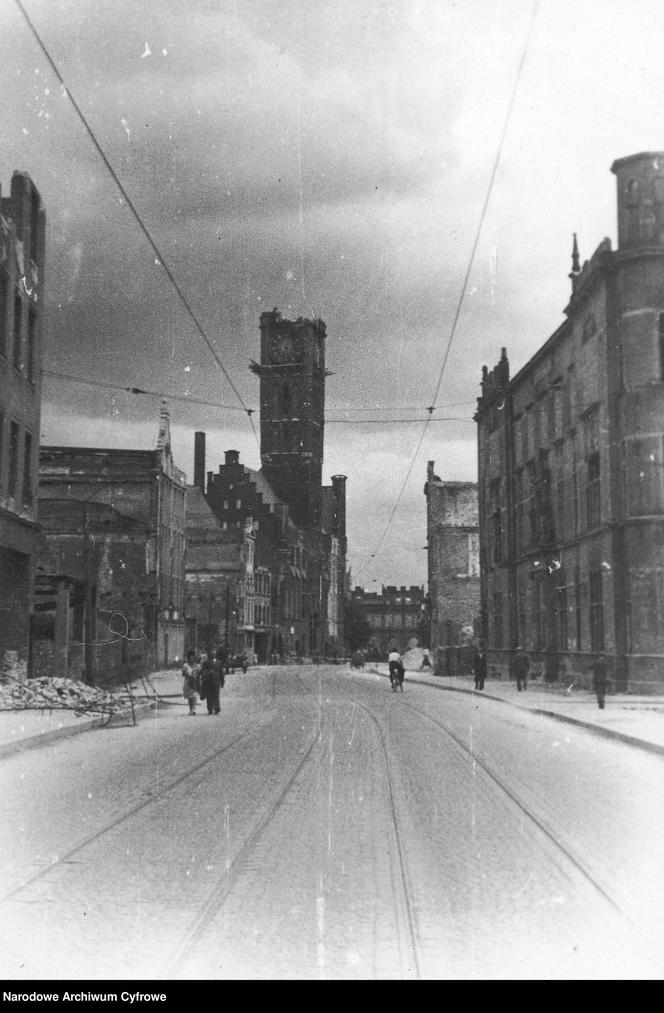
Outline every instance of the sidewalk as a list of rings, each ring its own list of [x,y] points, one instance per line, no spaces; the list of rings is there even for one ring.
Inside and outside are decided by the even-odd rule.
[[[664,756],[664,696],[639,696],[627,694],[607,694],[605,710],[599,709],[595,695],[588,690],[573,687],[568,693],[561,685],[529,681],[527,691],[517,692],[515,681],[486,679],[484,691],[475,690],[473,676],[435,676],[426,671],[407,670],[405,684],[414,683],[432,686],[439,690],[470,694],[495,700],[569,723],[585,727],[601,735],[618,739]],[[388,664],[376,664],[364,669],[388,678]]]
[[[527,691],[518,693],[514,682],[506,680],[486,680],[484,691],[475,691],[472,676],[448,677],[435,676],[425,671],[406,670],[406,685],[414,683],[428,686],[438,691],[473,694],[548,716],[557,720],[583,726],[601,735],[616,738],[632,745],[664,755],[664,696],[608,695],[604,711],[598,708],[594,694],[586,690],[573,689],[567,694],[562,686],[529,682]],[[112,717],[89,713],[78,716],[73,710],[55,709],[0,711],[0,758],[96,728],[115,727],[132,723],[131,711],[127,710]],[[179,670],[169,669],[152,673],[149,679],[135,684],[135,717],[137,722],[160,707],[166,707],[184,703],[181,693],[181,676]],[[388,678],[387,664],[368,665],[363,671]],[[339,665],[336,670],[340,677],[349,670]]]
[[[94,729],[113,728],[137,723],[147,715],[154,712],[157,706],[173,703],[172,697],[176,696],[182,700],[181,693],[182,680],[178,670],[165,670],[150,674],[149,680],[136,682],[132,687],[134,698],[133,715],[131,706],[112,715],[92,711],[81,713],[71,709],[45,706],[41,709],[0,710],[0,759],[20,751],[41,746],[62,738],[71,736]],[[150,690],[150,683],[154,688],[154,694]]]

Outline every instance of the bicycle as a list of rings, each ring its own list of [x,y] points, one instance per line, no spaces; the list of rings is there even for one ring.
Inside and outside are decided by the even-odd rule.
[[[389,669],[389,673],[392,690],[394,692],[400,691],[403,692],[404,670],[403,666],[397,663],[390,663]]]

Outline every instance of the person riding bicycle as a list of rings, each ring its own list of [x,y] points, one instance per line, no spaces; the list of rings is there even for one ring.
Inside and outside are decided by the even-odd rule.
[[[389,673],[393,691],[396,691],[398,685],[403,693],[403,683],[405,672],[402,657],[394,646],[388,654]]]

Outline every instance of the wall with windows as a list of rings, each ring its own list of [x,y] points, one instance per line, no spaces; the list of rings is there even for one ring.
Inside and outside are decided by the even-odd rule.
[[[32,610],[31,588],[37,530],[37,487],[41,400],[40,380],[42,309],[44,301],[44,266],[45,214],[38,191],[27,173],[17,172],[12,176],[10,196],[0,198],[0,549],[4,549],[12,565],[0,566],[0,663],[5,650],[16,651],[21,659],[27,660],[29,653],[29,620]]]
[[[664,683],[664,622],[661,556],[664,520],[664,213],[655,196],[664,193],[664,170],[658,170],[660,156],[647,153],[613,163],[618,182],[618,214],[621,245],[615,252],[606,238],[582,266],[575,247],[571,272],[572,292],[564,323],[512,379],[505,349],[492,372],[485,367],[477,412],[478,438],[482,614],[489,647],[489,663],[497,673],[508,674],[513,650],[518,643],[530,653],[535,672],[552,681],[561,679],[590,684],[589,665],[600,651],[610,655],[614,687],[649,692]],[[661,229],[652,230],[652,207],[661,215]]]
[[[478,521],[478,488],[476,483],[464,483],[442,480],[434,473],[434,461],[429,461],[424,492],[427,500],[427,552],[430,618],[430,646],[434,649],[440,646],[463,646],[479,634],[480,586],[479,530]],[[500,492],[500,477],[495,477],[490,480],[488,508],[491,514],[492,535],[491,552],[499,558],[502,551],[502,527],[505,521]]]

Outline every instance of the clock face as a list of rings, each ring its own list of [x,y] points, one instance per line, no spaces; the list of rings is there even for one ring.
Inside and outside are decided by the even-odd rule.
[[[286,362],[292,362],[299,358],[301,354],[301,347],[297,338],[287,334],[273,336],[270,345],[270,352],[272,360],[279,363]]]

